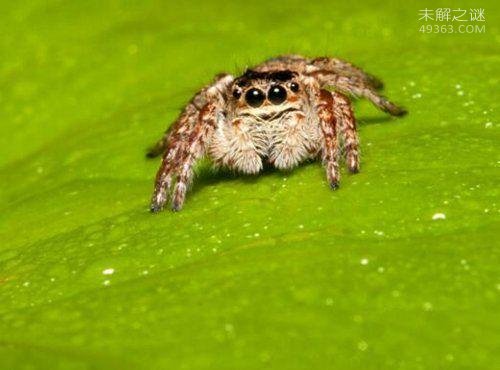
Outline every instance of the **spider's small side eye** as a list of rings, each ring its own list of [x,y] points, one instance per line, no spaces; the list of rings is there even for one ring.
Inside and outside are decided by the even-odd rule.
[[[239,99],[241,96],[241,91],[239,90],[233,90],[232,94],[234,98]]]
[[[255,88],[252,88],[247,91],[245,95],[245,99],[248,104],[249,105],[253,107],[257,107],[261,106],[264,101],[265,97],[264,93],[260,90]]]
[[[298,83],[294,82],[293,81],[290,85],[290,87],[291,91],[296,92],[300,91],[299,90],[299,86]]]

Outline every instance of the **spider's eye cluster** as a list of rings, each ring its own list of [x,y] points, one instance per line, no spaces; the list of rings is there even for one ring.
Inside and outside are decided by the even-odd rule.
[[[287,98],[287,90],[282,86],[278,84],[273,84],[267,92],[267,96],[263,91],[257,88],[250,88],[245,94],[245,100],[249,106],[256,108],[262,105],[266,99],[271,103],[275,105],[278,105],[284,102]],[[298,91],[298,84],[293,83],[290,85],[290,89],[295,92]],[[239,99],[240,95],[236,96],[235,93],[240,92],[235,90],[232,95]]]
[[[268,100],[275,105],[283,103],[286,99],[287,95],[286,89],[279,85],[273,85],[275,86],[271,86],[268,92]]]
[[[261,106],[265,99],[265,95],[260,89],[254,88],[252,88],[247,91],[245,95],[245,99],[248,104],[249,105],[253,107],[257,107]]]

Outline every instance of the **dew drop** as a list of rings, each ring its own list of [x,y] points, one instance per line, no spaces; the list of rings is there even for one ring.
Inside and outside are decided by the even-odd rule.
[[[433,306],[431,302],[425,302],[423,305],[423,309],[426,311],[431,311],[433,310]]]
[[[367,342],[366,342],[362,340],[363,341],[358,342],[358,349],[361,351],[365,351],[368,347],[368,346]]]
[[[432,216],[432,220],[442,220],[446,219],[446,215],[443,213],[436,213]]]

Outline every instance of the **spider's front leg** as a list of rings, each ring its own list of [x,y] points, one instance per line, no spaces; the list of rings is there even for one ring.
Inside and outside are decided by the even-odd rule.
[[[357,132],[356,123],[352,107],[352,104],[348,97],[338,92],[331,92],[334,105],[334,113],[337,118],[342,135],[344,144],[344,148],[346,156],[346,162],[348,169],[351,173],[355,173],[359,172],[359,141]]]
[[[150,159],[165,153],[175,140],[181,140],[192,127],[197,121],[201,109],[209,102],[217,101],[221,99],[221,92],[225,91],[235,78],[227,73],[222,73],[217,75],[212,83],[206,86],[196,93],[185,107],[175,123],[168,128],[160,140],[159,140],[147,151],[146,156]]]
[[[194,125],[183,135],[177,135],[177,132],[172,132],[172,140],[169,141],[169,145],[163,157],[162,163],[156,177],[155,187],[151,202],[150,208],[152,212],[157,212],[162,209],[169,198],[170,192],[172,192],[172,209],[176,211],[180,210],[184,202],[187,190],[191,182],[194,173],[193,168],[196,161],[204,155],[209,141],[216,125],[216,104],[212,103],[207,103],[201,110]],[[177,130],[185,130],[186,126],[180,126]]]
[[[205,152],[215,126],[217,113],[224,101],[223,93],[234,79],[230,74],[218,74],[213,82],[202,89],[191,99],[173,125],[169,127],[163,136],[148,152],[147,156],[151,158],[163,153],[162,163],[156,175],[155,187],[150,208],[152,212],[159,212],[168,200],[172,191],[172,209],[180,210],[184,201],[187,188],[193,178],[193,165]]]
[[[334,100],[332,95],[328,90],[318,89],[316,95],[316,111],[319,119],[319,123],[323,138],[321,149],[322,160],[326,170],[327,179],[331,188],[335,190],[339,187],[339,183],[340,177],[338,161],[339,153],[339,148],[337,136],[337,121],[334,109]]]

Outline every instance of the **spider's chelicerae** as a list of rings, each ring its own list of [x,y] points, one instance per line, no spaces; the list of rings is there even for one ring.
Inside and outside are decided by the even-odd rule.
[[[348,170],[352,173],[359,172],[359,159],[358,138],[352,106],[348,96],[363,97],[368,99],[380,109],[394,116],[401,116],[407,112],[377,93],[383,85],[378,79],[347,62],[334,58],[322,58],[310,59],[295,55],[288,55],[271,59],[248,70],[242,75],[236,78],[228,74],[219,74],[213,82],[197,93],[186,106],[176,121],[166,132],[162,138],[148,153],[148,158],[163,154],[163,159],[157,174],[150,210],[156,212],[162,209],[170,198],[173,210],[180,210],[183,205],[188,187],[193,177],[193,164],[205,155],[217,166],[224,167],[246,174],[258,174],[263,168],[265,162],[279,169],[290,169],[307,159],[320,157],[326,170],[326,176],[332,190],[339,186],[339,171],[340,141],[343,145]]]

